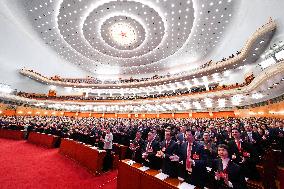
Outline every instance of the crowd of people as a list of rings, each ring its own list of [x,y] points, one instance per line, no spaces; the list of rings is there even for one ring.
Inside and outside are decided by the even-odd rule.
[[[154,94],[146,94],[124,95],[114,95],[110,96],[106,95],[95,95],[89,94],[88,96],[84,95],[71,95],[53,96],[42,94],[31,93],[21,92],[21,91],[16,93],[17,96],[19,96],[27,98],[45,100],[76,100],[81,101],[79,100],[86,101],[107,100],[129,100],[142,99],[157,98],[170,97],[183,95],[190,94],[207,92],[206,86],[202,85],[203,86],[194,86],[189,89],[188,88],[180,89],[170,92],[166,92]],[[230,85],[224,85],[212,84],[208,86],[208,92],[212,92],[218,90],[225,90],[240,87],[247,85],[252,81],[254,77],[250,80],[248,80],[243,83],[239,84],[238,83]]]
[[[185,119],[144,119],[110,118],[48,117],[12,116],[2,116],[0,119],[0,128],[26,130],[27,132],[34,131],[56,135],[65,138],[69,138],[93,145],[103,148],[105,147],[105,141],[117,143],[129,146],[128,157],[135,161],[140,163],[153,169],[162,169],[163,173],[167,174],[171,177],[179,177],[192,184],[201,188],[205,186],[209,183],[214,183],[214,188],[225,188],[229,187],[245,189],[246,185],[245,177],[251,179],[259,179],[259,175],[255,165],[260,163],[263,156],[266,151],[272,144],[283,152],[284,138],[284,120],[272,118],[210,118],[195,119],[191,118]],[[107,148],[110,152],[112,147],[108,144]]]
[[[25,69],[25,71],[27,71],[49,80],[65,82],[77,84],[79,83],[94,84],[116,84],[127,83],[138,82],[142,82],[160,79],[164,78],[168,78],[172,76],[180,75],[180,73],[176,74],[171,74],[169,73],[165,75],[155,75],[151,77],[139,78],[132,78],[134,77],[126,78],[123,79],[121,78],[114,80],[115,79],[109,80],[104,80],[94,77],[88,76],[85,78],[65,78],[61,77],[58,75],[53,76],[49,78],[33,70],[29,69]]]
[[[205,68],[211,66],[215,64],[215,65],[221,62],[223,62],[231,59],[235,57],[236,56],[237,56],[242,52],[238,51],[237,50],[236,55],[233,54],[231,55],[227,58],[224,57],[220,60],[222,61],[213,62],[213,60],[211,60],[202,65],[198,68],[196,69]]]
[[[57,81],[72,83],[76,84],[80,83],[91,84],[119,84],[124,83],[143,82],[148,81],[161,79],[165,78],[169,78],[173,76],[183,75],[187,73],[185,72],[181,72],[174,74],[166,73],[168,74],[162,75],[155,75],[151,77],[139,78],[132,78],[134,77],[127,78],[123,78],[125,79],[120,78],[116,80],[102,80],[98,78],[94,77],[88,76],[85,78],[65,78],[61,77],[58,75],[53,76],[49,78],[44,76],[37,72],[33,70],[26,70],[28,71],[50,80]],[[240,51],[237,51],[236,55],[233,54],[227,58],[223,57],[221,61],[213,62],[213,60],[211,60],[203,64],[199,67],[194,70],[196,70],[205,68],[218,63],[226,61],[232,58],[233,58],[241,53]]]

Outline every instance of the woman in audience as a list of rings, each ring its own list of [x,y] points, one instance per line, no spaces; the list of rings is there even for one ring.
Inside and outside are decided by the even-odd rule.
[[[220,144],[218,147],[218,153],[219,159],[217,159],[213,161],[212,170],[213,175],[215,179],[214,189],[225,189],[229,188],[238,189],[245,189],[247,188],[246,183],[244,176],[245,175],[242,175],[240,167],[230,159],[228,146],[224,144]]]

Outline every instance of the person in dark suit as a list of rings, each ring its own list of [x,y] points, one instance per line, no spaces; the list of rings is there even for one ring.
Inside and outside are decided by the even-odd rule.
[[[161,142],[161,138],[159,134],[158,135],[158,130],[154,129],[150,132],[152,132],[154,136],[154,140],[156,140],[159,144]],[[159,131],[160,133],[160,130]]]
[[[229,158],[228,146],[224,144],[220,144],[218,147],[218,153],[219,159],[217,159],[213,160],[211,174],[212,172],[215,179],[214,188],[215,189],[225,189],[229,188],[238,189],[247,189],[247,187],[245,179],[241,172],[240,167]]]
[[[212,140],[209,136],[209,133],[205,131],[203,134],[203,141],[200,141],[200,144],[204,146],[204,153],[206,154],[207,158],[207,166],[211,166],[209,165],[211,164],[213,159],[216,159],[217,155],[217,146]]]
[[[204,148],[202,145],[195,141],[194,136],[194,131],[192,131],[188,129],[185,134],[186,142],[184,142],[181,146],[178,151],[178,156],[176,155],[170,157],[171,160],[174,161],[176,160],[183,165],[184,177],[185,181],[196,186],[200,188],[203,188],[206,182],[207,174],[206,168],[206,164],[207,158],[204,152]]]
[[[245,141],[249,143],[251,143],[257,154],[259,156],[263,150],[262,148],[261,150],[261,141],[262,141],[261,137],[257,131],[253,131],[252,127],[250,127],[252,126],[247,124],[247,125],[244,126],[245,130],[242,134]]]
[[[177,141],[179,145],[180,145],[185,142],[185,136],[186,126],[182,126],[180,129],[180,132],[178,133],[176,139],[177,137]]]
[[[222,130],[222,134],[221,132],[224,142],[225,143],[227,144],[229,141],[233,140],[232,132],[231,131],[231,127],[229,126],[227,126],[223,132]]]
[[[187,129],[187,126],[184,125],[180,127],[179,131],[176,136],[177,144],[178,144],[178,148],[182,147],[181,146],[185,141],[185,133]],[[185,176],[184,173],[185,175],[184,171],[183,166],[182,164],[178,164],[178,169],[177,167],[178,172],[178,176],[182,178],[186,177]]]
[[[143,162],[142,155],[142,151],[145,147],[143,146],[145,146],[145,142],[144,141],[141,137],[141,132],[138,131],[136,134],[136,136],[134,140],[130,142],[130,144],[129,148],[131,151],[131,159],[135,161],[136,162],[141,163]]]
[[[171,138],[171,132],[170,130],[166,130],[165,133],[165,139],[161,144],[161,151],[158,151],[156,155],[158,157],[162,159],[162,172],[169,175],[169,176],[173,178],[177,178],[178,177],[178,173],[177,168],[178,162],[174,161],[171,161],[170,156],[172,156],[177,153],[178,148],[178,144]]]
[[[144,148],[142,156],[143,160],[143,165],[147,166],[153,169],[159,170],[160,168],[159,158],[155,155],[158,153],[156,152],[160,150],[160,146],[158,141],[156,139],[155,141],[155,136],[153,132],[150,131],[148,134],[148,139]]]
[[[253,148],[252,144],[242,140],[240,131],[238,129],[234,128],[233,130],[232,128],[232,135],[234,139],[228,143],[229,151],[232,160],[241,167],[241,171],[244,173],[245,177],[255,180],[259,178],[259,174],[256,168],[257,157],[255,149]]]

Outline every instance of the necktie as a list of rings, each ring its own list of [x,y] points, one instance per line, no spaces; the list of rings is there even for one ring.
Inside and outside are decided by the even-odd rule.
[[[169,142],[167,140],[166,143],[166,149],[169,145]]]
[[[241,142],[239,141],[237,141],[237,147],[239,151],[240,153],[241,151]]]
[[[191,161],[191,145],[189,144],[188,143],[187,152],[186,166],[186,170],[188,171],[192,171],[191,164],[190,159]]]
[[[148,152],[150,148],[151,144],[151,142],[148,142],[146,150]]]

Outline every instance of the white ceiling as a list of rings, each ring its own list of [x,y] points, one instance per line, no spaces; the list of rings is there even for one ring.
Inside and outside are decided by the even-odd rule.
[[[241,1],[229,0],[212,1],[204,0],[162,0],[124,1],[90,0],[77,1],[71,0],[19,0],[14,2],[25,12],[24,16],[29,20],[34,29],[44,41],[48,45],[57,53],[70,62],[92,73],[99,74],[105,74],[104,67],[112,68],[113,74],[127,75],[138,74],[153,74],[162,70],[167,71],[172,62],[167,61],[167,57],[171,56],[185,59],[182,63],[189,65],[193,62],[202,60],[211,52],[216,48],[217,44],[221,42],[223,34],[230,23],[234,14],[235,6]],[[114,24],[119,22],[126,24],[133,29],[133,33],[137,35],[136,43],[125,47],[126,49],[113,45],[110,29]],[[129,32],[126,34],[131,36],[131,30]]]
[[[219,60],[223,57],[227,57],[240,49],[257,28],[268,21],[269,16],[276,19],[278,26],[277,40],[283,36],[283,27],[284,19],[282,15],[284,4],[282,0],[254,0],[219,0],[152,0],[120,1],[94,0],[4,0],[0,2],[0,38],[1,42],[0,51],[1,55],[0,60],[1,68],[0,82],[10,84],[14,88],[30,91],[37,91],[41,85],[28,79],[24,79],[18,76],[18,69],[25,67],[33,69],[47,76],[60,75],[67,77],[84,77],[91,74],[95,76],[104,75],[112,75],[118,77],[141,77],[170,72],[174,73],[192,69],[211,59]],[[118,22],[128,29],[123,31],[130,41],[125,47],[109,35],[117,35],[113,31]]]

